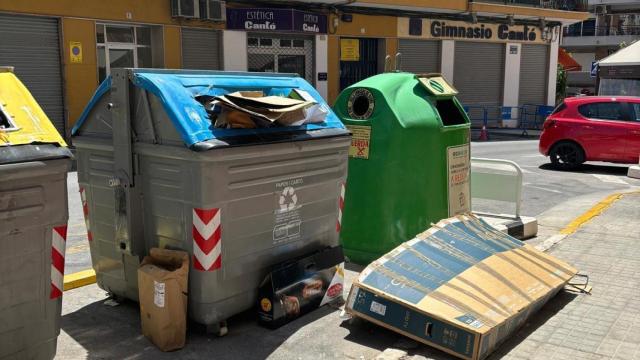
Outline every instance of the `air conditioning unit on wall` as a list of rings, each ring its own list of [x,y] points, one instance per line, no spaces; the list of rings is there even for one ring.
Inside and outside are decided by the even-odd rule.
[[[200,18],[208,20],[217,21],[222,21],[226,19],[226,8],[225,1],[211,0],[199,0],[200,4]]]
[[[209,0],[170,0],[172,17],[195,19],[197,18],[207,20],[218,21],[222,21],[226,19],[226,8],[225,1]]]
[[[198,0],[171,0],[170,5],[171,3],[171,11],[172,17],[193,18],[197,18],[199,14]]]

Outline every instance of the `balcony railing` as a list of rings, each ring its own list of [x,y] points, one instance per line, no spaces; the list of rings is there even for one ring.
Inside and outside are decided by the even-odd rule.
[[[600,26],[596,27],[592,26],[589,27],[585,26],[579,26],[581,24],[576,24],[577,26],[573,26],[564,28],[564,36],[570,37],[591,36],[615,36],[636,35],[640,35],[640,26],[638,25],[605,26]]]
[[[551,9],[569,11],[588,11],[588,0],[470,0],[476,2],[495,3],[516,6],[525,6]]]

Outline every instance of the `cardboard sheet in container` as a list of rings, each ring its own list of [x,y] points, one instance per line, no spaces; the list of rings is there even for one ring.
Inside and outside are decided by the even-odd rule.
[[[573,267],[533,247],[496,230],[480,219],[470,214],[464,214],[440,222],[414,239],[404,243],[368,266],[353,284],[347,302],[347,311],[355,316],[360,317],[442,350],[460,358],[474,360],[485,358],[489,354],[564,286],[578,272]]]

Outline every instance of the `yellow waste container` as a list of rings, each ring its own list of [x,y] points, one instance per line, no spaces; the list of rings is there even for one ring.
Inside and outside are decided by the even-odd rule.
[[[70,168],[72,156],[63,139],[27,89],[13,73],[11,68],[0,68],[0,331],[0,359],[51,359],[55,356],[57,337],[60,331],[60,320],[62,299],[65,247],[68,215],[67,202],[67,173]]]

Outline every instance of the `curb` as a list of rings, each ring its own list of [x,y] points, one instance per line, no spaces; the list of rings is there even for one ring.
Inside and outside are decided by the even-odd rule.
[[[635,165],[637,166],[633,166],[629,167],[628,173],[627,176],[631,178],[640,179],[640,165]]]
[[[88,285],[92,284],[96,282],[96,275],[94,269],[89,269],[64,276],[64,284],[63,289],[65,291]]]
[[[493,225],[496,229],[509,235],[517,239],[522,240],[528,239],[536,236],[538,231],[538,223],[536,218],[532,217],[527,217],[523,216],[506,223]]]
[[[621,199],[626,195],[631,194],[638,194],[638,191],[630,191],[632,192],[617,193],[610,195],[576,218],[557,234],[550,237],[540,244],[536,245],[536,248],[541,251],[545,252],[547,251],[570,235],[574,233],[595,217],[600,215],[616,202]]]
[[[626,193],[616,193],[609,196],[603,200],[598,203],[580,216],[576,218],[563,229],[558,234],[565,235],[569,235],[575,233],[579,228],[592,219],[597,216],[598,216],[608,208],[614,203],[622,198]]]

